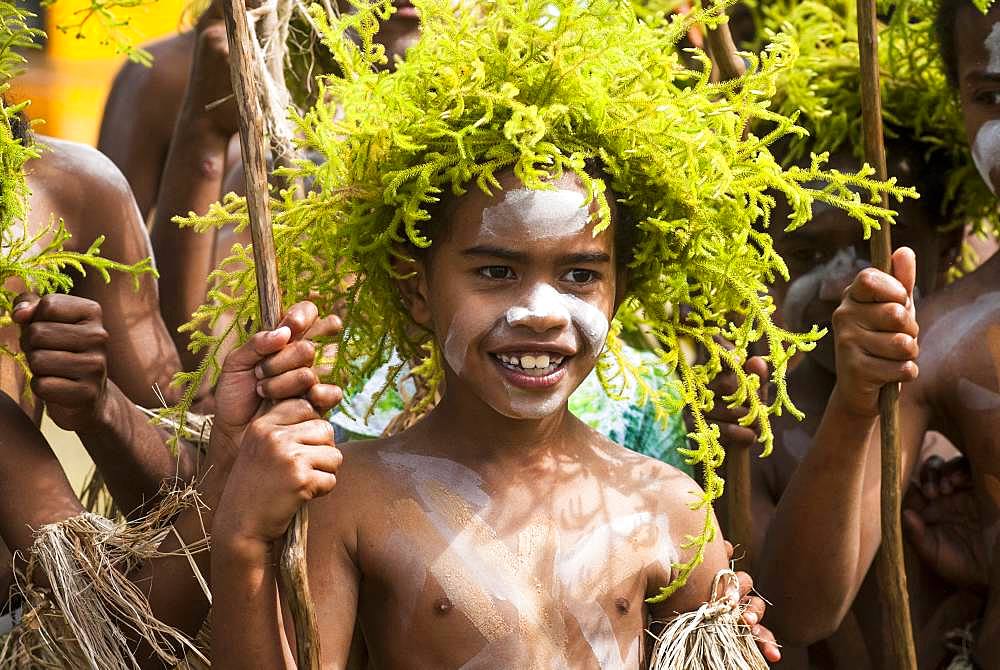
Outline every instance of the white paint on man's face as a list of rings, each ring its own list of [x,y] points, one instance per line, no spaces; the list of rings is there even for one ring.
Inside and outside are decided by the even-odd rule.
[[[573,294],[560,292],[549,284],[540,283],[525,297],[524,304],[510,307],[505,314],[505,322],[512,327],[524,326],[532,329],[543,323],[550,324],[554,327],[571,324],[576,328],[592,354],[599,354],[603,349],[610,326],[607,316],[598,308]]]
[[[996,188],[993,181],[992,173],[1000,167],[1000,118],[985,122],[979,129],[973,144],[972,151],[974,162],[982,178],[991,191],[996,195]]]
[[[993,26],[991,31],[984,41],[984,46],[989,56],[989,59],[986,70],[989,73],[1000,73],[1000,22],[996,22]]]
[[[580,191],[562,189],[550,190],[520,189],[504,191],[503,201],[483,210],[483,233],[500,238],[527,240],[556,238],[576,234],[586,226],[590,219],[589,209],[583,204],[586,198]]]

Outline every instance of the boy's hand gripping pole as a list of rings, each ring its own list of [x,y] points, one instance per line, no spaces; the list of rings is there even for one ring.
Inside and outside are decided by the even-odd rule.
[[[257,77],[250,40],[254,39],[250,31],[245,0],[226,0],[222,3],[227,29],[233,90],[239,107],[241,151],[245,174],[246,195],[259,299],[261,328],[274,330],[280,318],[281,305],[270,213],[268,174],[264,143],[265,131],[263,116],[257,94]],[[307,510],[304,506],[297,512],[286,534],[279,569],[283,589],[294,624],[297,666],[300,670],[319,670],[319,640],[315,614],[309,591],[306,564],[306,539],[308,524]]]
[[[911,625],[903,550],[900,511],[900,439],[898,405],[899,385],[891,384],[882,388],[879,397],[881,438],[881,543],[877,558],[877,579],[885,605],[882,610],[887,659],[882,667],[892,670],[915,670],[917,666]],[[877,179],[887,180],[887,173],[883,133],[879,79],[878,34],[875,0],[857,0],[858,30],[860,61],[862,116],[866,163],[875,168]],[[874,267],[890,274],[892,252],[890,228],[884,223],[871,237],[871,260]],[[882,207],[888,207],[888,196],[882,193]]]
[[[751,564],[754,533],[751,499],[750,448],[736,448],[726,453],[726,502],[723,518],[727,538],[737,549],[734,557],[739,556],[741,565],[746,569]],[[736,47],[727,23],[722,23],[715,28],[707,30],[706,38],[707,46],[721,81],[734,80],[744,75],[746,66]]]

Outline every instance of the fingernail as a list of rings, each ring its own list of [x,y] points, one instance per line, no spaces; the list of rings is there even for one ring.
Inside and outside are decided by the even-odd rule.
[[[263,385],[261,381],[256,384],[256,392],[260,397],[264,397],[263,389]]]
[[[744,617],[748,624],[753,625],[758,622],[758,615],[754,612],[746,612]]]
[[[276,339],[289,339],[291,336],[291,329],[287,326],[282,326],[272,331],[272,336]]]
[[[264,377],[264,373],[261,365],[257,365],[254,369],[254,374],[257,379],[263,379]]]
[[[22,301],[17,303],[13,307],[12,312],[17,312],[30,306],[30,302],[26,301]]]

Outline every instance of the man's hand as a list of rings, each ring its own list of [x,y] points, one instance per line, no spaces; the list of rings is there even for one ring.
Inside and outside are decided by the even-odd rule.
[[[946,462],[937,456],[927,459],[921,468],[919,484],[912,485],[905,496],[903,504],[903,519],[908,538],[920,556],[936,573],[956,586],[985,590],[989,584],[989,563],[983,525],[975,497],[969,464],[963,456]]]
[[[86,432],[98,429],[107,402],[107,332],[103,327],[101,306],[92,300],[64,294],[54,294],[41,297],[27,292],[15,298],[12,319],[21,326],[20,345],[32,373],[31,388],[35,395],[46,404],[48,413],[55,423],[65,430]]]
[[[258,547],[267,546],[282,537],[296,511],[308,501],[330,493],[336,484],[336,472],[342,461],[342,455],[334,445],[334,431],[331,424],[318,416],[312,404],[303,399],[282,401],[253,421],[246,431],[215,516],[213,538],[231,547],[249,544]]]
[[[734,373],[728,371],[718,374],[708,386],[716,395],[713,409],[704,416],[709,423],[718,425],[720,432],[720,442],[725,449],[751,448],[758,444],[759,428],[756,423],[748,426],[740,425],[739,421],[748,414],[748,410],[744,405],[732,409],[728,408],[723,398],[735,392],[737,388],[737,379]],[[767,381],[769,377],[767,363],[759,355],[748,359],[742,368],[746,373],[755,375],[761,380],[760,391],[762,400],[766,400]],[[689,431],[693,429],[692,421],[686,412],[685,418]]]
[[[197,40],[191,73],[183,106],[182,120],[203,123],[205,129],[228,141],[234,135],[239,132],[239,116],[232,89],[229,61],[229,50],[225,26],[221,18],[210,11],[201,17],[196,28]]]
[[[846,291],[843,299],[833,316],[836,351],[837,380],[834,393],[845,408],[858,416],[873,417],[878,416],[878,397],[880,389],[887,384],[914,381],[919,373],[916,361],[919,351],[917,339],[919,333],[912,296],[916,272],[913,250],[901,247],[892,256],[892,276],[870,267],[861,271]]]
[[[338,317],[319,318],[317,308],[311,302],[300,302],[290,308],[275,330],[256,333],[242,346],[234,350],[226,357],[215,391],[216,413],[213,426],[211,451],[215,457],[233,459],[247,425],[262,411],[264,400],[273,402],[301,397],[310,402],[319,418],[340,402],[343,394],[337,386],[319,383],[317,371],[313,366],[316,346],[310,337],[329,336],[338,333],[343,325]]]
[[[764,616],[766,608],[766,603],[760,596],[753,594],[753,579],[748,573],[741,571],[736,572],[739,582],[739,590],[738,599],[743,610],[742,621],[749,626],[761,652],[770,663],[775,663],[781,660],[780,649],[772,632],[760,623]],[[735,549],[730,542],[725,541],[728,557],[731,561]]]

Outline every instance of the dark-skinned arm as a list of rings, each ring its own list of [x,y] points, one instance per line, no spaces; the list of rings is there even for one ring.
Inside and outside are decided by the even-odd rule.
[[[812,446],[791,479],[778,504],[761,554],[758,580],[764,593],[774,604],[771,623],[777,636],[795,646],[804,646],[829,636],[840,624],[849,609],[878,548],[880,534],[879,495],[880,473],[879,439],[877,434],[879,389],[886,384],[913,381],[917,375],[917,326],[911,298],[916,265],[911,250],[901,248],[893,256],[894,277],[870,268],[859,273],[834,315],[837,367],[837,382]],[[901,410],[907,424],[903,432],[905,482],[914,459],[913,436],[920,428],[911,424],[919,419],[903,402]]]
[[[181,228],[171,220],[176,216],[206,213],[210,205],[221,198],[228,144],[238,129],[238,117],[231,92],[227,38],[222,20],[204,18],[199,22],[196,50],[188,86],[173,136],[163,173],[152,231],[153,246],[160,270],[161,310],[186,369],[194,369],[199,359],[187,349],[191,335],[177,331],[205,299],[208,273],[213,269],[215,236],[212,232],[199,233],[190,228]]]

